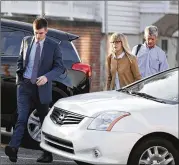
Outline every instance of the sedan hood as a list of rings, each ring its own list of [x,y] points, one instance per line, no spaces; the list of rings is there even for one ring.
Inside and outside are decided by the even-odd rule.
[[[130,112],[131,111],[136,111],[143,110],[146,108],[152,107],[161,106],[162,104],[151,100],[140,97],[127,94],[122,92],[114,91],[105,91],[103,92],[96,92],[87,94],[83,94],[61,99],[60,100],[56,102],[54,106],[62,109],[68,111],[90,117],[94,117],[98,115],[98,114],[102,112],[114,110]]]

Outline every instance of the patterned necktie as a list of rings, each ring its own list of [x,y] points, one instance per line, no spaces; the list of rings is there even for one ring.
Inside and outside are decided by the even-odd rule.
[[[38,69],[39,65],[40,57],[40,49],[41,51],[40,46],[39,40],[37,43],[36,41],[36,49],[34,61],[34,65],[33,66],[31,80],[32,84],[35,84],[37,80]]]

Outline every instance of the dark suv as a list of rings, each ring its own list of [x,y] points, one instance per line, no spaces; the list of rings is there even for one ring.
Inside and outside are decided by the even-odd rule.
[[[17,117],[16,100],[16,91],[15,78],[16,64],[19,53],[21,42],[24,36],[33,35],[33,29],[31,24],[22,22],[4,19],[1,19],[1,128],[6,127],[5,131],[11,132]],[[90,88],[91,68],[88,64],[82,64],[80,58],[74,45],[72,41],[78,39],[79,37],[73,34],[49,28],[47,36],[59,43],[61,50],[63,58],[64,63],[69,72],[65,75],[63,75],[53,82],[53,102],[51,103],[51,107],[58,99],[70,96],[89,92]],[[36,113],[35,106],[34,108],[33,104],[30,112],[24,139],[23,140],[23,144],[26,146],[31,146],[37,144],[36,142],[40,140],[40,126],[39,119]]]

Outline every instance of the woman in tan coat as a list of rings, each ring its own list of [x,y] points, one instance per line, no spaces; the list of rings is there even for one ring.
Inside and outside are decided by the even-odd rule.
[[[112,50],[110,54],[108,55],[107,60],[107,76],[106,89],[108,90],[112,90],[116,89],[117,90],[140,79],[141,79],[141,77],[138,66],[136,57],[133,55],[131,53],[126,36],[123,34],[117,33],[115,33],[111,36],[110,41]]]

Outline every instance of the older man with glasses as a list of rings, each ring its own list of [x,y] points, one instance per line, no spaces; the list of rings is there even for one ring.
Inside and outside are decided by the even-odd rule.
[[[156,45],[157,41],[158,33],[158,28],[155,26],[148,26],[145,28],[144,35],[145,40],[144,44],[140,45],[140,44],[133,47],[132,52],[133,55],[134,53],[137,57],[138,64],[139,68],[142,78],[146,77],[168,69],[168,64],[165,52],[159,47]]]

